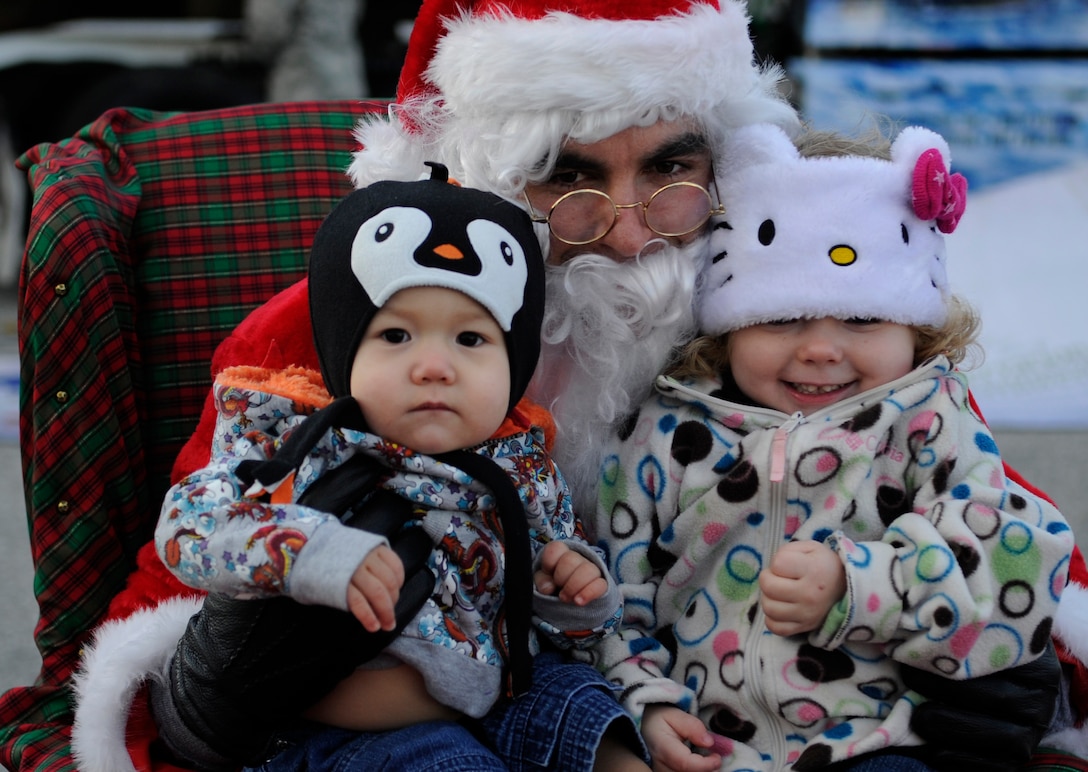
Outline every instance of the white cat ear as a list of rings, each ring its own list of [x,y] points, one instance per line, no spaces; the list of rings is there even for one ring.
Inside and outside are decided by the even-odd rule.
[[[932,130],[919,126],[911,126],[902,130],[893,142],[891,148],[891,158],[894,163],[913,169],[920,156],[927,150],[932,148],[938,150],[942,157],[946,168],[951,168],[951,157],[949,145],[943,137]]]
[[[800,159],[799,153],[788,134],[776,124],[750,124],[730,132],[725,142],[721,159],[718,164],[718,179],[721,184],[728,184],[728,172],[766,163]]]

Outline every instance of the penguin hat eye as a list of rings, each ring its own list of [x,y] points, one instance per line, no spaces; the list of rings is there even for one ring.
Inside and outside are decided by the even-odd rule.
[[[493,264],[497,266],[513,267],[518,264],[524,265],[526,258],[524,250],[509,230],[499,223],[490,220],[478,219],[469,223],[466,230],[470,243],[484,265]]]
[[[378,226],[374,233],[374,240],[377,244],[385,241],[392,236],[395,230],[395,226],[393,222],[385,222]]]
[[[422,244],[432,227],[432,221],[429,215],[419,208],[396,206],[386,208],[371,216],[360,225],[352,242],[351,251],[351,270],[367,294],[376,305],[382,305],[395,290],[394,282],[400,277],[412,273],[414,251]]]
[[[484,219],[476,219],[469,223],[466,230],[470,243],[480,260],[482,271],[480,278],[481,285],[489,287],[488,294],[491,300],[489,308],[504,329],[509,329],[510,322],[521,306],[528,276],[527,257],[524,247],[507,228],[495,221]]]
[[[433,224],[431,217],[423,210],[415,207],[399,206],[391,206],[383,209],[365,220],[358,228],[357,237],[372,244],[382,244],[387,249],[401,249],[408,250],[415,249],[427,236],[431,231]]]

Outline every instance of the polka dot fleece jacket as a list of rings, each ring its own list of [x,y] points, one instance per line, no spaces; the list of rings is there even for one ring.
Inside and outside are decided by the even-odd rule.
[[[595,531],[625,598],[623,631],[593,648],[594,664],[623,687],[626,705],[638,718],[647,704],[670,703],[697,714],[714,734],[726,769],[808,769],[886,747],[919,744],[908,723],[918,696],[901,684],[899,662],[961,679],[1025,663],[1042,653],[1068,570],[1074,537],[1057,509],[1005,478],[995,441],[970,404],[965,379],[941,356],[892,383],[803,417],[723,401],[720,382],[680,383],[661,377],[655,393],[625,426],[605,463]],[[778,546],[792,540],[821,540],[836,552],[845,567],[848,591],[819,628],[806,635],[783,637],[768,632],[759,604],[758,575]]]

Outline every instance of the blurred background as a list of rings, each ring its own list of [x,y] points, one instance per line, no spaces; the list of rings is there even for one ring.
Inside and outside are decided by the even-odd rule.
[[[967,213],[949,243],[951,281],[983,314],[985,359],[970,372],[971,384],[1006,459],[1055,499],[1076,530],[1082,550],[1088,543],[1088,323],[1083,312],[1088,273],[1088,0],[749,0],[757,52],[787,68],[794,103],[814,126],[856,133],[884,115],[901,125],[922,124],[942,133],[952,146],[953,170],[965,173],[971,185]],[[36,617],[17,439],[18,366],[16,328],[17,282],[29,203],[25,178],[13,168],[16,156],[37,143],[61,140],[114,105],[186,111],[265,101],[392,96],[418,2],[346,0],[160,0],[156,3],[4,0],[0,9],[0,690],[33,681],[39,662],[31,637]]]
[[[393,0],[164,0],[154,3],[119,0],[77,3],[73,0],[4,0],[0,12],[0,286],[14,284],[26,228],[25,182],[12,165],[17,155],[35,144],[66,138],[113,106],[190,111],[259,102],[392,96],[419,1]]]

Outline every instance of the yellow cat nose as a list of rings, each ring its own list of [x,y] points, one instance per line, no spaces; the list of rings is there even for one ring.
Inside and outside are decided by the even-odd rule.
[[[849,265],[856,261],[857,257],[857,253],[853,248],[846,245],[838,245],[829,250],[829,256],[833,263],[844,266]]]

